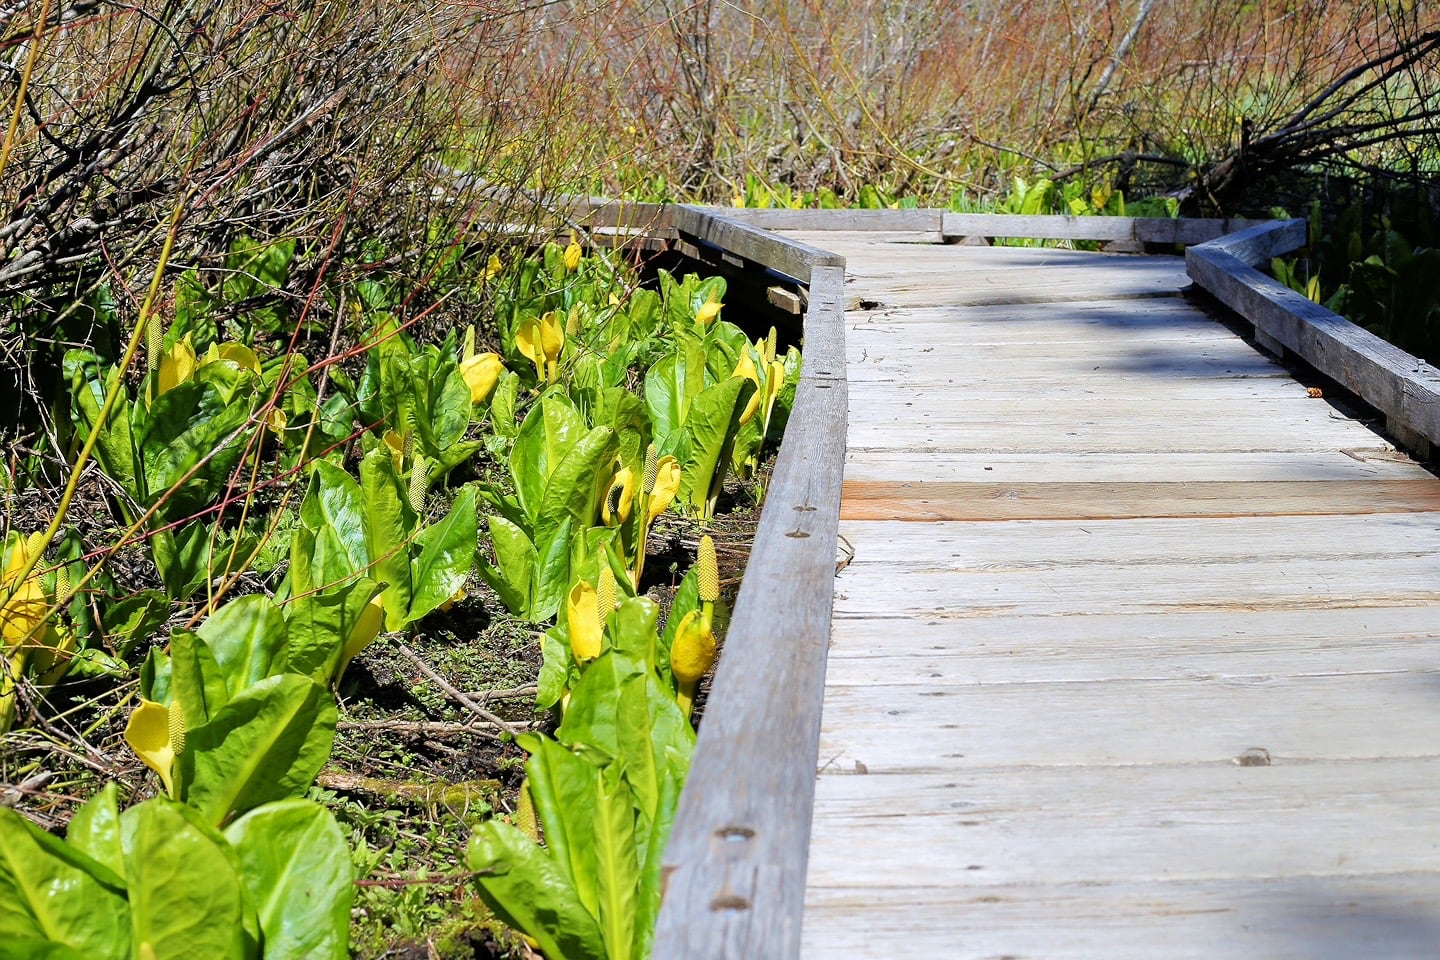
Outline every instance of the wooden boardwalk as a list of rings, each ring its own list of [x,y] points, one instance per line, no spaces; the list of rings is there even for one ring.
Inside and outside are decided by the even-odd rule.
[[[849,428],[840,534],[850,561],[837,576],[803,932],[804,960],[864,958],[1405,958],[1440,956],[1440,482],[1352,416],[1307,389],[1179,290],[1188,284],[1182,261],[1032,249],[920,245],[902,234],[790,234],[847,257]]]

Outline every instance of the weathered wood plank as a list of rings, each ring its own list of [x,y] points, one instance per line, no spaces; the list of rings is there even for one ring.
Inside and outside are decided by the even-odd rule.
[[[1060,459],[1049,453],[1007,454],[941,453],[919,457],[891,451],[849,451],[845,471],[847,481],[878,482],[900,480],[925,482],[1130,482],[1137,476],[1157,477],[1176,482],[1203,481],[1289,481],[1356,480],[1370,478],[1423,479],[1432,475],[1404,454],[1383,445],[1364,448],[1294,452],[1109,454],[1094,453]],[[1245,381],[1240,389],[1249,390],[1249,383],[1263,381]]]
[[[844,266],[813,263],[810,308],[805,318],[805,358],[793,412],[774,468],[741,590],[734,608],[692,764],[663,861],[666,886],[652,954],[657,960],[737,960],[756,957],[789,960],[798,954],[825,665],[832,617],[832,592],[847,408],[842,315]]]
[[[1440,636],[1431,606],[1363,607],[1327,610],[1324,618],[1303,610],[1105,614],[1086,613],[990,619],[900,619],[885,617],[840,619],[833,625],[826,687],[918,684],[960,686],[1052,682],[1100,682],[1116,680],[1220,680],[1224,677],[1352,673],[1378,668],[1431,671],[1440,657]]]
[[[1244,220],[1185,219],[1040,215],[971,214],[946,212],[943,219],[943,232],[947,238],[988,237],[1107,241],[1136,241],[1159,244],[1192,244],[1211,240],[1256,222]]]
[[[843,570],[836,585],[835,617],[892,616],[965,618],[1078,612],[1163,612],[1167,610],[1245,610],[1302,607],[1320,611],[1333,608],[1440,601],[1440,554],[1410,557],[1346,559],[1342,567],[1333,560],[1244,561],[1201,568],[1186,562],[1061,567],[1036,571],[972,570],[917,563],[870,576]]]
[[[840,231],[912,232],[934,234],[934,242],[940,242],[944,211],[937,209],[882,210],[878,209],[841,209],[723,208],[723,216],[763,229],[782,231]]]
[[[1041,483],[932,482],[903,480],[845,482],[841,515],[846,520],[966,521],[1112,519],[1155,517],[1259,517],[1289,515],[1321,515],[1406,513],[1440,509],[1440,484],[1432,479],[1293,481],[1201,481],[1170,483],[1129,482]]]
[[[1433,803],[1432,755],[1292,764],[1277,756],[1271,766],[1240,766],[1228,760],[1192,765],[1170,762],[1131,767],[1021,768],[906,775],[827,775],[820,778],[816,799],[832,828],[816,846],[810,873],[815,887],[966,888],[979,897],[997,886],[1054,883],[1167,882],[1334,874],[1339,864],[1349,874],[1437,870],[1433,841],[1440,817]]]
[[[1187,251],[1187,269],[1200,285],[1254,324],[1257,340],[1289,350],[1384,413],[1392,433],[1427,457],[1440,438],[1440,371],[1260,273],[1253,267],[1305,243],[1303,221],[1259,227]]]
[[[1345,560],[1440,554],[1440,512],[1186,519],[1153,518],[1112,520],[1102,524],[1079,521],[1025,520],[1001,524],[982,522],[936,522],[919,525],[899,520],[843,520],[839,530],[853,549],[848,576],[860,574],[867,565],[896,564],[963,570],[1013,571],[1047,570],[1068,565],[1183,563],[1202,568],[1242,561],[1335,560],[1341,544]],[[1422,482],[1440,491],[1440,481],[1428,476]],[[894,571],[881,574],[888,580]]]
[[[705,245],[739,258],[763,265],[777,272],[804,282],[809,282],[811,268],[818,266],[844,267],[845,262],[843,256],[806,244],[780,237],[763,229],[726,218],[722,214],[703,208],[680,205],[671,208],[671,221],[682,236],[690,237]]]
[[[1016,885],[983,890],[872,887],[812,888],[807,898],[804,957],[891,957],[900,949],[908,960],[993,960],[1002,956],[1064,960],[1356,960],[1410,960],[1431,955],[1440,933],[1440,873],[1425,871],[1350,876],[1337,872],[1279,878],[1194,881],[1149,880],[1137,883]]]
[[[1381,757],[1440,757],[1440,710],[1436,710],[1436,672],[1386,672],[1378,665],[1374,674],[1325,676],[1221,675],[1200,678],[1014,683],[961,687],[943,684],[830,687],[827,692],[819,755],[822,773],[852,773],[861,768],[872,774],[956,773],[998,766],[1058,766],[1081,779],[1091,766],[1111,767],[1138,764],[1230,764],[1248,750],[1263,747],[1277,766],[1307,761]],[[827,815],[821,837],[834,827]]]

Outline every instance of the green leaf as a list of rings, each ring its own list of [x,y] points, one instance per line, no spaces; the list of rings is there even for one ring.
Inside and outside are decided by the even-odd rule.
[[[548,853],[513,826],[494,820],[479,824],[469,844],[467,858],[471,870],[481,875],[476,880],[483,899],[506,924],[534,939],[548,960],[596,960],[605,956],[605,945],[595,918],[581,904],[575,891]]]
[[[329,683],[340,661],[345,643],[359,620],[362,612],[381,588],[374,580],[362,577],[336,588],[299,597],[286,606],[288,642],[288,671],[309,677],[319,683]]]
[[[235,821],[224,831],[239,861],[240,875],[257,909],[266,960],[303,960],[323,958],[342,960],[347,957],[351,905],[354,897],[354,873],[346,840],[332,814],[314,801],[298,799],[263,805]]]
[[[463,439],[470,421],[471,407],[469,388],[454,361],[450,360],[440,365],[435,371],[432,382],[418,385],[429,391],[437,383],[439,388],[430,399],[428,423],[422,418],[420,430],[437,456]]]
[[[154,534],[151,540],[152,556],[168,597],[178,600],[186,599],[209,578],[211,554],[211,528],[206,522],[196,520],[172,530],[163,530]]]
[[[162,627],[168,619],[171,612],[170,606],[163,594],[154,590],[145,590],[127,597],[111,605],[103,605],[101,617],[104,630],[111,638],[110,644],[122,658],[138,644],[147,639]]]
[[[572,537],[573,521],[567,517],[557,526],[550,530],[546,539],[537,543],[537,556],[530,619],[536,622],[549,618],[556,613],[570,585],[570,549]]]
[[[477,548],[476,494],[473,487],[467,487],[456,499],[446,517],[422,531],[416,538],[421,553],[411,563],[410,580],[415,585],[407,620],[412,621],[419,619],[452,598],[465,582],[474,564]]]
[[[386,630],[397,631],[406,623],[412,600],[412,582],[410,576],[410,539],[418,521],[400,493],[392,458],[387,450],[377,449],[363,458],[360,468],[360,486],[364,502],[364,530],[370,563],[369,576],[386,585],[382,597],[386,613]]]
[[[536,707],[546,711],[558,704],[563,696],[568,676],[571,657],[567,631],[563,625],[555,624],[541,636],[542,662],[537,681]]]
[[[613,649],[623,656],[650,665],[653,669],[658,653],[657,628],[659,606],[647,597],[632,597],[623,600],[610,618],[609,629]]]
[[[635,806],[619,764],[612,763],[594,772],[596,787],[594,794],[594,859],[600,895],[599,917],[608,960],[630,960],[635,940],[636,894],[640,880],[634,833]]]
[[[156,514],[165,520],[188,516],[217,501],[247,445],[243,436],[231,436],[245,424],[250,412],[248,403],[226,403],[214,386],[194,380],[179,385],[156,397],[134,442],[142,454],[147,485],[147,504],[157,502],[164,495],[164,504]]]
[[[530,409],[518,432],[510,460],[511,472],[521,506],[532,522],[539,516],[545,498],[550,476],[586,432],[586,425],[577,411],[557,392],[545,396]]]
[[[27,939],[54,942],[76,949],[88,957],[121,959],[128,955],[127,931],[130,921],[124,893],[124,881],[103,865],[37,827],[11,809],[0,807],[0,941]]]
[[[229,695],[233,697],[261,680],[284,671],[287,660],[287,632],[285,620],[276,604],[266,594],[253,594],[233,600],[212,613],[196,632],[208,645],[225,678]]]
[[[108,419],[100,431],[95,450],[102,471],[139,502],[145,500],[147,492],[144,485],[141,465],[133,444],[130,420],[126,411],[132,406],[128,392],[122,389]],[[90,378],[72,388],[72,406],[77,426],[87,434],[98,422],[105,394],[119,375],[118,369],[112,369],[106,376],[103,384],[98,378]],[[71,350],[66,356],[66,365],[77,364],[75,377],[83,377],[87,371],[79,368],[80,363],[93,360],[95,355]]]
[[[264,803],[303,796],[328,759],[337,717],[335,701],[319,683],[293,673],[268,678],[243,691],[212,716],[210,722],[188,732],[186,748],[176,760],[188,786],[186,801],[217,826]]]
[[[718,489],[728,457],[728,448],[733,439],[744,405],[755,388],[753,382],[745,378],[734,377],[706,389],[693,400],[684,429],[690,443],[690,456],[682,464],[680,499],[686,500],[704,516],[708,516],[707,502]]]
[[[240,960],[254,955],[253,944],[248,944],[247,930],[254,927],[253,917],[247,919],[245,896],[233,858],[224,839],[191,810],[161,797],[128,809],[122,816],[131,916],[131,935],[138,956],[160,960],[192,960],[201,956],[218,960]]]
[[[601,499],[612,478],[612,469],[618,450],[618,443],[613,430],[605,426],[598,426],[588,431],[574,445],[550,475],[546,485],[540,510],[535,522],[535,544],[543,556],[559,527],[566,524],[572,529],[587,528],[596,522]]]
[[[489,533],[496,558],[495,566],[490,565],[483,556],[478,556],[480,573],[513,614],[531,619],[534,579],[537,561],[536,550],[528,535],[516,525],[503,517],[493,515],[488,518]]]
[[[224,674],[208,645],[197,635],[188,631],[174,631],[171,638],[169,687],[171,703],[179,703],[189,730],[208,722],[230,699],[229,688]]]
[[[594,764],[547,736],[522,737],[521,745],[532,754],[526,765],[527,782],[552,860],[560,868],[582,904],[592,916],[599,916],[601,892],[596,860],[596,832],[603,825],[596,815],[597,768]]]
[[[501,377],[497,384],[490,401],[491,421],[491,428],[498,437],[514,437],[518,430],[515,418],[520,377],[512,371],[506,371]]]
[[[76,812],[67,828],[67,842],[71,847],[103,865],[119,877],[124,875],[124,857],[121,835],[117,785],[113,781],[108,783]]]
[[[658,806],[652,822],[641,816],[636,823],[636,848],[642,863],[635,900],[635,927],[636,943],[634,953],[636,957],[648,957],[661,904],[664,878],[663,855],[673,824],[685,775],[684,768],[669,770],[662,781]]]
[[[315,464],[310,487],[301,508],[301,520],[310,530],[318,532],[325,526],[330,527],[349,562],[349,573],[365,571],[370,558],[365,535],[365,501],[359,484],[345,471],[327,461],[319,460]],[[327,572],[338,572],[338,568],[326,564]]]
[[[690,404],[705,388],[705,354],[700,344],[688,343],[679,346],[652,365],[645,378],[645,402],[651,418],[654,435],[658,438],[664,438],[678,431],[684,424],[689,414]]]

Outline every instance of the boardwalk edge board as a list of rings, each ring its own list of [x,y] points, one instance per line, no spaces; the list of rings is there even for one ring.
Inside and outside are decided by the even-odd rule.
[[[697,208],[674,207],[669,212],[680,236],[809,284],[809,307],[804,318],[804,359],[793,412],[779,452],[707,705],[691,768],[663,860],[665,891],[652,953],[655,960],[798,957],[826,658],[829,642],[848,398],[844,361],[844,259]]]
[[[773,272],[808,286],[808,306],[804,318],[804,363],[794,409],[779,454],[709,699],[691,768],[663,860],[665,891],[651,955],[657,960],[794,960],[799,956],[825,672],[830,635],[837,537],[847,429],[847,379],[844,354],[845,260],[834,253],[775,235],[774,230],[930,233],[937,243],[971,235],[1200,245],[1240,228],[1247,255],[1258,257],[1275,243],[1253,237],[1253,221],[959,215],[937,210],[827,211],[754,210],[625,204],[582,199],[566,207],[567,215],[588,226],[618,230],[632,224],[702,259]],[[1295,240],[1282,232],[1279,245]]]
[[[1258,344],[1276,354],[1290,353],[1385,414],[1388,433],[1423,459],[1428,459],[1434,445],[1440,444],[1440,371],[1405,351],[1319,305],[1256,269],[1273,258],[1303,247],[1307,241],[1305,220],[1265,222],[1213,241],[1189,247],[1186,252],[1187,272],[1195,283],[1252,324]]]

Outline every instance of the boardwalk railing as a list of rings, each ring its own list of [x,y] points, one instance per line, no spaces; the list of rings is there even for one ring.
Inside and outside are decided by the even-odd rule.
[[[1281,356],[1287,351],[1356,395],[1385,415],[1387,431],[1400,443],[1426,459],[1432,446],[1440,443],[1440,372],[1412,355],[1290,289],[1254,268],[1306,244],[1306,224],[1300,220],[1266,222],[1225,237],[1187,249],[1187,271],[1194,281],[1254,325],[1257,343]]]
[[[1014,237],[1150,244],[1187,244],[1187,267],[1193,280],[1253,323],[1262,346],[1287,349],[1384,412],[1400,440],[1440,439],[1440,374],[1398,349],[1315,305],[1255,270],[1253,265],[1305,245],[1304,221],[1273,222],[952,214],[940,210],[850,211],[737,210],[581,201],[566,206],[566,220],[619,237],[660,239],[701,260],[768,270],[808,286],[803,370],[709,699],[691,769],[664,858],[665,892],[652,953],[656,960],[793,960],[799,953],[826,658],[829,641],[847,411],[844,335],[844,258],[773,234],[770,229],[928,233],[936,243],[966,238]]]

